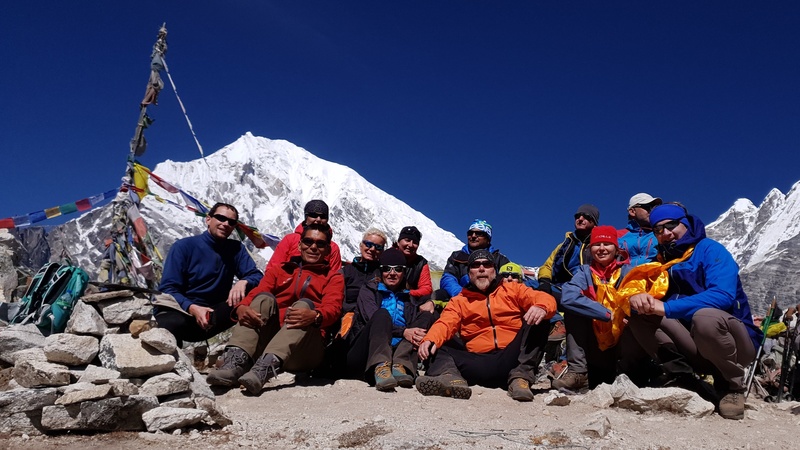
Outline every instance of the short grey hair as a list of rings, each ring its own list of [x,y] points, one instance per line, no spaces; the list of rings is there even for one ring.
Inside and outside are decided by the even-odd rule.
[[[363,240],[366,240],[367,236],[373,235],[377,235],[383,238],[385,244],[389,244],[389,240],[386,234],[381,230],[374,227],[369,227],[364,233],[362,237]]]

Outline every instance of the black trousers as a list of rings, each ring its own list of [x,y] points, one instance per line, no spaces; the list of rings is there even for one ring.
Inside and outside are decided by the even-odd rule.
[[[226,301],[210,306],[214,310],[213,319],[213,325],[207,330],[200,327],[193,316],[181,312],[168,307],[157,307],[155,318],[160,328],[165,328],[175,336],[178,346],[182,347],[184,341],[193,342],[197,342],[205,340],[233,327],[236,323],[231,319],[232,307],[228,305]]]
[[[376,365],[386,362],[393,364],[401,364],[411,375],[416,376],[417,358],[417,350],[410,341],[403,339],[393,348],[391,344],[393,327],[391,316],[387,310],[380,308],[371,318],[354,339],[347,353],[346,357],[348,372],[354,378],[363,378],[370,382],[374,382],[370,373]],[[428,329],[432,322],[432,315],[428,312],[420,312],[411,324],[407,324],[407,328],[421,328]]]
[[[436,352],[431,360],[427,375],[436,376],[445,374],[460,375],[471,385],[479,385],[491,388],[507,387],[510,381],[516,378],[522,378],[531,383],[535,382],[537,367],[546,346],[550,327],[549,321],[544,320],[537,325],[530,325],[524,324],[515,337],[504,349],[496,350],[486,353],[474,353],[467,350],[459,341],[451,340],[446,343]]]

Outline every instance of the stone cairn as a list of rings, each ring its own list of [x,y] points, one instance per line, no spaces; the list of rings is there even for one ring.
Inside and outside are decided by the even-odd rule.
[[[45,337],[35,325],[13,325],[0,329],[0,364],[14,368],[3,370],[14,378],[7,382],[9,390],[0,391],[0,433],[31,435],[72,431],[162,431],[202,425],[224,427],[232,423],[216,402],[214,394],[189,357],[177,347],[175,338],[166,330],[158,328],[152,317],[152,307],[146,295],[126,290],[88,294],[77,302],[64,332]]]

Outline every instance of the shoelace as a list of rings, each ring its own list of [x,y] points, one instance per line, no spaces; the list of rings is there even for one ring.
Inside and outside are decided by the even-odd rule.
[[[220,368],[227,370],[234,369],[237,367],[243,366],[247,363],[248,355],[243,351],[226,351],[223,357],[223,364]]]
[[[265,382],[270,379],[277,376],[277,360],[271,355],[268,357],[261,357],[251,370],[262,380]],[[272,373],[271,377],[269,374],[270,370]],[[265,360],[269,357],[269,361]]]
[[[391,373],[391,369],[389,365],[383,364],[376,368],[376,375],[381,378],[388,378],[392,376]]]

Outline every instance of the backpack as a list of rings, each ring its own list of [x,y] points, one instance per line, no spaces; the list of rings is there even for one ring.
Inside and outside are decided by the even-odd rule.
[[[18,312],[10,319],[9,323],[14,324],[34,323],[45,335],[63,332],[73,309],[75,303],[83,294],[88,283],[88,274],[79,267],[67,264],[49,263],[42,267],[34,276],[29,287],[20,301]]]

